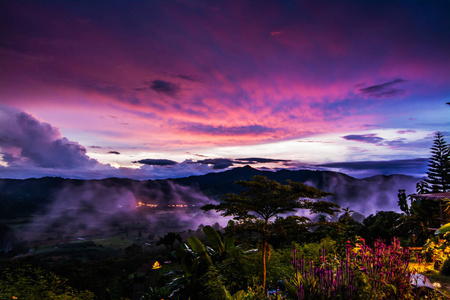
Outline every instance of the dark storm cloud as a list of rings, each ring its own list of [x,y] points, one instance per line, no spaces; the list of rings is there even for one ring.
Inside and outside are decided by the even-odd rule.
[[[213,165],[213,169],[217,170],[218,169],[224,169],[232,166],[236,164],[239,165],[255,164],[266,163],[286,163],[291,161],[289,160],[276,159],[258,158],[240,158],[236,159],[220,158],[214,158],[212,159],[205,159],[196,161],[195,163],[202,164]]]
[[[119,154],[121,153],[117,151],[110,151],[107,153],[112,154],[120,155]]]
[[[14,162],[17,161],[17,157],[16,159],[12,154],[5,152],[0,152],[0,153],[2,156],[3,161],[7,163],[9,165],[14,165]],[[1,142],[0,144],[1,146]]]
[[[351,135],[343,136],[344,140],[349,140],[377,145],[378,146],[386,146],[392,149],[411,148],[429,148],[430,141],[431,137],[420,140],[413,141],[409,141],[404,138],[398,138],[390,140],[385,139],[380,137],[375,134],[366,134],[362,135]],[[411,132],[416,132],[412,130],[405,130],[396,132],[400,134],[405,134]]]
[[[238,126],[227,127],[223,126],[216,126],[200,124],[192,124],[182,128],[183,130],[191,132],[200,133],[212,134],[237,136],[240,135],[256,135],[273,132],[275,131],[275,129],[268,127],[260,125]]]
[[[392,87],[395,85],[399,83],[405,82],[407,80],[399,79],[395,79],[395,80],[381,84],[377,85],[370,86],[365,88],[360,88],[359,91],[364,94],[378,98],[388,97],[392,97],[403,93],[403,90],[396,88]]]
[[[343,138],[347,140],[351,140],[360,142],[376,144],[383,142],[384,140],[383,138],[379,137],[375,134],[365,134],[363,135],[351,135],[343,136]]]
[[[179,92],[180,92],[180,86],[179,84],[175,84],[167,81],[161,80],[154,80],[149,84],[149,88],[159,93],[164,94],[171,97],[176,97]]]
[[[233,161],[229,159],[221,158],[217,158],[219,159],[210,159],[198,160],[197,163],[202,164],[204,164],[213,165],[213,169],[223,169],[233,166]]]
[[[133,161],[133,163],[139,163],[149,165],[163,166],[174,165],[179,164],[175,161],[174,161],[166,159],[144,159],[137,161]]]
[[[423,174],[427,171],[428,158],[418,158],[416,159],[397,160],[379,161],[369,161],[347,162],[342,162],[322,164],[318,165],[319,167],[335,168],[354,171],[377,170],[379,174],[393,174],[397,173],[406,174]]]
[[[225,161],[221,161],[223,162],[218,162],[213,165],[212,169],[217,170],[225,169],[233,165],[231,162]]]
[[[157,80],[149,81],[145,81],[144,84],[146,86],[134,88],[132,89],[139,92],[142,92],[152,90],[160,94],[162,94],[173,98],[177,98],[179,92],[181,91],[180,84],[176,84],[171,82],[159,79],[155,79]],[[175,77],[187,80],[193,81],[193,79],[186,75],[172,75],[170,76]],[[184,77],[179,77],[182,76]]]
[[[235,159],[235,163],[249,164],[268,163],[273,163],[282,162],[282,163],[286,162],[290,162],[291,160],[274,159],[260,158],[237,158],[239,159]]]
[[[0,145],[2,152],[3,159],[11,166],[27,165],[45,168],[56,168],[69,169],[93,167],[99,163],[95,160],[90,158],[86,155],[86,149],[81,145],[66,138],[61,136],[59,129],[54,127],[47,123],[39,121],[31,115],[24,112],[11,112],[11,114],[5,115],[0,122]]]

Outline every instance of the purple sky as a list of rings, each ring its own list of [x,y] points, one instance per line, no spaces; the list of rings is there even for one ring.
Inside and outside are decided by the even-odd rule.
[[[423,174],[435,131],[441,131],[450,142],[450,75],[450,3],[446,1],[62,1],[38,1],[5,0],[0,3],[0,178],[15,178],[51,176],[94,178],[114,176],[142,179],[176,177],[222,170],[246,164],[266,168],[332,168],[357,176],[394,173]]]

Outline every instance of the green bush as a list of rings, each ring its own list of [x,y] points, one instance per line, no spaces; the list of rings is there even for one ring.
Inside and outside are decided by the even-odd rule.
[[[218,269],[213,266],[210,266],[206,274],[201,277],[200,280],[201,289],[199,294],[198,299],[211,299],[224,300],[225,298],[224,285],[220,277],[221,277],[220,273],[219,273]]]
[[[67,285],[67,280],[59,277],[52,272],[48,272],[38,268],[34,268],[30,266],[26,266],[18,269],[5,269],[0,275],[0,299],[25,299],[29,300],[54,299],[64,300],[68,299],[75,300],[85,300],[94,299],[94,295],[88,291],[78,291]]]

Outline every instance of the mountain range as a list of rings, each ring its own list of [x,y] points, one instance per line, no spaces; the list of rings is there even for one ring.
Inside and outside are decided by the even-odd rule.
[[[414,193],[416,184],[421,179],[410,176],[402,175],[380,175],[359,179],[341,173],[328,171],[294,170],[263,171],[246,166],[220,172],[182,178],[172,178],[161,180],[147,180],[141,181],[123,178],[109,178],[98,180],[86,180],[66,179],[55,177],[32,178],[23,180],[13,179],[0,179],[0,218],[11,218],[21,216],[27,216],[37,213],[43,213],[55,203],[64,203],[64,207],[77,206],[103,208],[111,210],[119,207],[136,205],[136,201],[164,206],[173,204],[202,205],[219,200],[225,193],[239,193],[242,188],[234,183],[238,180],[249,180],[256,175],[261,175],[284,184],[288,180],[305,183],[334,194],[326,199],[365,215],[384,210],[390,210],[399,211],[397,204],[398,189],[405,189],[407,193]]]

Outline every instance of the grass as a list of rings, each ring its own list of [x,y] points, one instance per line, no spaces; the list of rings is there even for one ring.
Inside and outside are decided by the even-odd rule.
[[[429,270],[422,274],[426,275],[429,280],[433,283],[438,283],[442,286],[439,288],[439,292],[440,291],[448,297],[450,298],[450,276],[446,276],[439,274],[439,272],[435,270]]]
[[[438,283],[442,286],[438,290],[442,292],[445,295],[450,298],[450,276],[445,276],[440,274],[439,271],[434,270],[434,263],[421,263],[420,265],[416,262],[411,262],[409,265],[410,270],[425,275],[432,283]]]
[[[118,249],[127,247],[131,245],[135,241],[132,236],[125,236],[127,235],[123,233],[117,235],[106,237],[102,237],[90,239],[93,241],[97,244],[101,245],[104,247],[109,247],[114,249]]]

